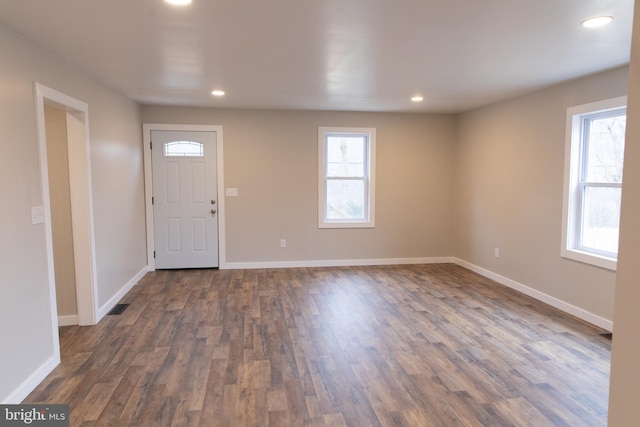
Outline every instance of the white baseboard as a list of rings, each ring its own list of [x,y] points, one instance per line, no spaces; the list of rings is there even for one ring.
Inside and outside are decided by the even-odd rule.
[[[336,260],[285,261],[277,262],[227,262],[220,265],[219,269],[262,269],[285,268],[322,267],[357,266],[388,265],[426,264],[441,263],[453,263],[453,257],[428,257],[426,258],[402,258],[368,259]]]
[[[517,291],[529,296],[604,329],[611,332],[613,328],[613,322],[609,320],[542,292],[461,259],[453,257],[431,257],[427,258],[401,258],[379,259],[331,260],[300,261],[264,262],[229,262],[220,265],[220,269],[261,269],[284,268],[324,267],[383,265],[423,264],[440,263],[454,263]]]
[[[58,326],[68,326],[77,325],[79,324],[78,319],[78,315],[69,315],[65,316],[58,316]]]
[[[47,377],[60,362],[60,357],[53,355],[37,369],[15,390],[10,395],[3,399],[1,404],[19,404]],[[99,309],[97,321],[103,318],[118,302],[150,269],[146,265],[142,270],[135,275],[122,289],[103,306]],[[71,316],[58,316],[58,322],[59,326],[73,325],[78,324],[78,319],[76,314]]]
[[[60,362],[60,357],[52,356],[46,361],[24,381],[21,385],[2,401],[2,404],[20,404],[53,370]]]
[[[532,297],[538,300],[604,329],[610,332],[613,330],[613,322],[600,316],[596,315],[576,306],[539,291],[520,283],[458,258],[453,258],[454,263],[515,290]]]
[[[139,272],[128,282],[108,301],[103,306],[99,308],[97,318],[97,323],[128,293],[142,278],[146,273],[150,271],[148,266],[146,266]]]

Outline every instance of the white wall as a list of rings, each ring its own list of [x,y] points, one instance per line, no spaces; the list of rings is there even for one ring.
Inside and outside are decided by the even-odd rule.
[[[624,67],[572,81],[466,113],[459,116],[455,160],[456,167],[455,206],[455,253],[458,258],[523,285],[537,293],[564,302],[564,307],[573,306],[583,315],[592,316],[604,325],[612,322],[615,272],[560,257],[561,240],[566,112],[568,107],[625,95],[627,91],[628,68]],[[494,256],[494,248],[500,248],[500,258]]]
[[[42,225],[31,225],[31,207],[42,205],[35,122],[34,80],[88,104],[93,185],[99,304],[104,305],[145,266],[146,262],[142,159],[139,108],[135,103],[88,78],[12,31],[0,26],[0,56],[3,60],[0,69],[0,121],[2,154],[0,158],[0,191],[3,201],[0,205],[0,341],[0,401],[19,399],[32,375],[36,375],[52,361],[54,344],[51,337],[51,320]]]

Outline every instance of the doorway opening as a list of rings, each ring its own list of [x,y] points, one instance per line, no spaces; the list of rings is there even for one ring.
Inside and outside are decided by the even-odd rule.
[[[68,155],[69,137],[67,122],[67,110],[45,103],[45,128],[49,185],[49,200],[51,215],[51,223],[55,282],[57,308],[58,326],[78,325],[78,319],[77,298],[75,272],[75,259],[73,251],[73,233],[72,222]]]
[[[94,240],[89,145],[88,116],[88,104],[36,82],[35,87],[36,124],[39,153],[47,265],[47,276],[49,287],[52,322],[52,334],[56,355],[59,359],[58,326],[71,324],[86,325],[94,325],[97,321],[97,305],[95,247]],[[66,255],[54,249],[52,214],[52,201],[55,211],[53,216],[69,224],[69,228],[58,241],[71,238],[71,242],[67,242]],[[68,176],[67,203],[67,212],[61,214],[56,206],[60,204],[59,192],[61,184],[66,179],[52,178],[56,174],[55,169],[65,169]],[[75,290],[75,314],[61,312],[62,316],[58,317],[58,293],[62,292],[73,295]],[[73,290],[57,288],[56,274],[63,270],[67,270],[67,276],[74,278]],[[67,294],[65,310],[74,304]],[[61,147],[66,147],[66,153],[61,153]],[[60,262],[61,256],[68,259]],[[63,164],[52,165],[54,161]]]

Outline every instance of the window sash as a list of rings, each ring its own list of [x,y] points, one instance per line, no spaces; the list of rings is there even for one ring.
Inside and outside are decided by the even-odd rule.
[[[612,109],[583,114],[579,116],[580,120],[579,124],[580,128],[580,145],[579,149],[580,167],[579,176],[581,182],[586,182],[588,179],[590,166],[590,152],[593,148],[591,140],[591,131],[592,123],[598,120],[623,116],[626,116],[626,107],[621,107]],[[606,181],[597,181],[598,182],[609,183]]]
[[[325,177],[324,208],[324,221],[328,223],[337,222],[339,223],[344,222],[365,222],[369,220],[369,180],[367,176],[357,177],[339,177],[329,176],[331,177]],[[335,218],[329,217],[329,184],[330,181],[346,181],[363,182],[363,188],[362,195],[363,203],[363,214],[360,216]]]
[[[370,134],[364,133],[348,133],[326,132],[324,136],[324,148],[325,154],[324,159],[324,172],[326,177],[344,178],[351,177],[366,177],[370,174],[368,170],[369,164],[369,156]],[[330,163],[336,163],[334,162],[330,162],[329,147],[330,143],[330,139],[339,139],[341,138],[351,140],[355,143],[362,143],[362,150],[361,154],[362,158],[362,174],[358,175],[356,174],[344,175],[330,174]],[[352,164],[359,164],[357,163],[347,163],[347,165]]]
[[[576,234],[574,237],[575,249],[586,252],[593,253],[600,256],[616,259],[617,255],[617,252],[602,250],[586,243],[584,239],[587,219],[587,194],[588,188],[621,189],[622,183],[581,182],[578,185],[577,204],[580,208],[576,212],[577,214],[575,230]],[[619,232],[619,222],[617,228]]]
[[[369,220],[369,157],[370,135],[362,133],[343,133],[325,132],[324,137],[324,173],[325,177],[324,192],[324,222],[329,223],[356,222],[365,222]],[[363,174],[360,176],[347,176],[329,175],[329,139],[336,137],[363,139]],[[344,217],[338,218],[333,218],[329,217],[329,190],[328,192],[329,181],[363,181],[363,216],[348,218]]]

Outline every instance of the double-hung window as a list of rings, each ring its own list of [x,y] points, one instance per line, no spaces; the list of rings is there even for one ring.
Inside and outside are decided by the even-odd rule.
[[[343,228],[374,227],[375,185],[375,128],[340,128],[320,127],[318,134],[319,174],[318,185],[318,228]]]
[[[567,112],[567,138],[565,158],[564,223],[562,249],[562,256],[602,267],[615,270],[617,261],[620,209],[626,121],[626,96],[613,99],[569,108]]]

